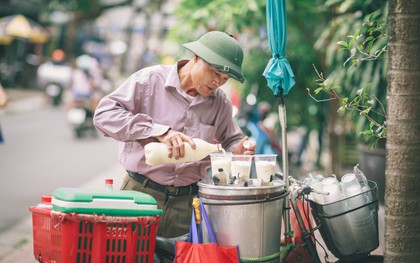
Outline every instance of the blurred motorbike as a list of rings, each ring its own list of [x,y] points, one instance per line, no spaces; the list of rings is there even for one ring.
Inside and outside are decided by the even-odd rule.
[[[76,66],[73,70],[71,82],[71,98],[68,103],[67,110],[67,120],[72,126],[76,137],[79,138],[84,137],[85,134],[89,132],[96,137],[96,129],[93,124],[93,119],[94,111],[100,99],[104,94],[101,83],[102,84],[104,79],[100,68],[98,62],[94,57],[85,54],[76,58],[75,64]]]
[[[67,110],[67,121],[71,126],[73,130],[74,136],[77,138],[81,138],[90,133],[93,137],[97,137],[97,131],[93,124],[93,117],[94,113],[91,109],[92,102],[89,98],[75,97],[72,103]]]
[[[62,103],[64,91],[70,86],[71,79],[72,75],[72,67],[64,62],[65,55],[63,51],[59,50],[55,50],[53,53],[52,60],[46,62],[42,64],[38,67],[37,76],[38,85],[43,89],[49,100],[53,106],[58,106]]]
[[[49,100],[53,106],[58,106],[61,104],[64,90],[64,88],[62,84],[55,82],[50,82],[46,84],[44,88],[45,94],[48,96]]]

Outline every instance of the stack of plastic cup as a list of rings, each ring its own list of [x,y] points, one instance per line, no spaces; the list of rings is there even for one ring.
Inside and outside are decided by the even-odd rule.
[[[324,178],[324,176],[319,172],[311,172],[310,174],[309,172],[309,177],[307,182],[310,187],[319,192],[323,192],[323,188],[322,181]],[[309,198],[319,204],[324,204],[323,197],[323,196],[324,195],[313,192],[311,192],[309,196]]]
[[[372,242],[370,239],[376,237],[378,233],[372,233],[372,231],[376,231],[374,218],[373,213],[370,209],[370,207],[366,205],[369,201],[370,192],[364,192],[361,184],[357,178],[354,173],[350,173],[343,176],[341,180],[342,185],[344,194],[347,202],[347,210],[357,209],[353,211],[348,213],[350,219],[352,223],[350,226],[355,240],[356,240],[355,244],[357,244],[361,249]]]
[[[334,241],[337,247],[338,247],[346,254],[350,254],[354,252],[354,248],[347,245],[352,236],[349,236],[347,232],[342,230],[347,228],[351,224],[351,220],[349,216],[346,212],[346,202],[342,200],[342,194],[340,188],[339,183],[335,176],[331,176],[326,178],[322,181],[323,191],[328,193],[328,195],[323,195],[323,203],[327,205],[322,206],[325,214],[329,216],[342,214],[342,215],[330,218],[328,226],[329,231],[334,237]]]
[[[323,198],[323,203],[327,204],[330,203],[336,202],[342,199],[341,193],[338,180],[334,177],[328,177],[322,180],[323,191],[328,193],[328,195],[324,195]]]

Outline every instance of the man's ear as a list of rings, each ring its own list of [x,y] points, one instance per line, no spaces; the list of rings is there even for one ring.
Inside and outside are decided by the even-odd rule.
[[[202,59],[197,55],[195,53],[193,57],[194,62],[198,62],[198,60]]]

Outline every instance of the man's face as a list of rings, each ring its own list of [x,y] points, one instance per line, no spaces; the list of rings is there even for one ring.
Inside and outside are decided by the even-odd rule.
[[[208,96],[221,86],[226,83],[229,78],[228,75],[221,72],[215,68],[211,66],[201,58],[197,58],[195,66],[193,70],[192,77],[196,87],[197,92],[203,96]]]

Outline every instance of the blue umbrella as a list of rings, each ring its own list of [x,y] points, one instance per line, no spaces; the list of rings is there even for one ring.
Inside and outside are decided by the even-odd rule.
[[[295,83],[294,75],[290,66],[285,57],[286,41],[286,19],[285,0],[267,0],[266,10],[267,22],[267,29],[270,47],[272,53],[272,57],[268,63],[263,73],[268,82],[268,86],[279,99],[279,119],[282,130],[282,162],[283,178],[286,190],[289,190],[288,159],[286,121],[286,109],[284,101],[284,96],[288,94],[288,93]],[[290,244],[292,241],[293,232],[291,231],[290,218],[290,210],[289,199],[287,196],[284,205],[284,218],[285,230],[284,232],[286,244]]]
[[[269,88],[272,89],[275,96],[282,94],[287,95],[288,93],[295,83],[294,75],[289,63],[285,58],[286,40],[286,19],[285,0],[267,0],[266,10],[267,22],[267,28],[270,47],[272,57],[268,63],[263,73],[263,74],[267,80]]]

